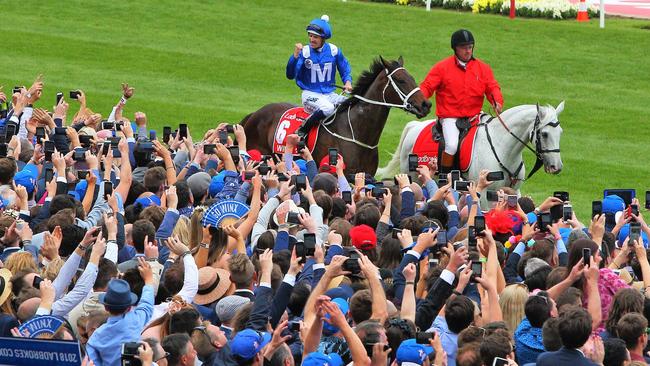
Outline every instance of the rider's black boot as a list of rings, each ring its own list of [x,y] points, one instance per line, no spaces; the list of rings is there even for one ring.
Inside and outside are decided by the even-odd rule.
[[[325,118],[325,114],[320,110],[318,110],[311,115],[295,133],[299,136],[301,140],[305,140],[310,130],[319,123]]]

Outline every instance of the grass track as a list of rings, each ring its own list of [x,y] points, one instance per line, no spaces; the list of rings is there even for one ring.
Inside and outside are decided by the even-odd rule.
[[[296,42],[306,43],[305,26],[309,20],[322,14],[330,15],[334,34],[333,40],[349,58],[356,76],[377,55],[393,58],[403,54],[408,70],[420,81],[436,61],[450,54],[449,35],[462,26],[473,31],[477,40],[476,56],[491,64],[504,93],[506,107],[537,102],[555,105],[566,99],[566,107],[561,119],[565,130],[562,143],[564,172],[556,177],[541,173],[525,184],[522,191],[538,200],[555,190],[570,190],[577,211],[584,220],[590,211],[590,201],[599,197],[604,187],[636,188],[639,194],[650,188],[650,123],[650,62],[646,59],[650,43],[650,31],[641,29],[647,20],[608,19],[606,30],[598,29],[597,20],[584,25],[571,21],[520,19],[437,10],[428,13],[423,9],[354,1],[322,0],[311,2],[297,0],[185,1],[146,1],[128,2],[82,1],[51,2],[33,1],[10,2],[3,6],[3,49],[0,60],[4,70],[0,82],[9,91],[13,85],[29,84],[37,72],[46,75],[46,90],[40,105],[49,108],[58,90],[85,89],[90,107],[106,116],[119,94],[119,82],[127,81],[137,87],[136,96],[126,106],[129,114],[142,109],[156,128],[187,120],[195,135],[222,120],[237,122],[245,115],[267,103],[281,101],[299,102],[299,89],[284,77],[284,65]],[[403,126],[414,117],[395,109],[379,144],[383,163],[394,149]],[[529,168],[533,157],[526,155]]]

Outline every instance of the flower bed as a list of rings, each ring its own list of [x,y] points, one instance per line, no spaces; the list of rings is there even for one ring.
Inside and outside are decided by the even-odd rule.
[[[516,16],[534,18],[563,19],[575,19],[578,11],[578,3],[573,3],[568,0],[515,0]],[[509,0],[431,0],[431,7],[435,7],[465,11],[471,11],[475,13],[486,13],[508,15],[510,11],[510,4]],[[391,2],[398,5],[419,6],[426,6],[426,0],[370,0],[377,2]],[[588,7],[588,13],[590,17],[598,17],[598,7],[593,5]]]

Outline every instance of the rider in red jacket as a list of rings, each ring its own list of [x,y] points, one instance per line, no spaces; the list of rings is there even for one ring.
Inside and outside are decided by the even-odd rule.
[[[436,93],[436,114],[441,124],[445,141],[445,147],[441,162],[439,171],[444,174],[452,168],[458,145],[459,132],[455,122],[460,118],[470,118],[479,114],[482,108],[484,95],[488,98],[489,103],[500,113],[503,105],[503,98],[498,84],[489,65],[473,57],[474,38],[471,32],[462,29],[455,32],[451,38],[451,46],[454,51],[454,55],[439,62],[430,70],[425,79],[420,85],[421,92],[428,98]]]

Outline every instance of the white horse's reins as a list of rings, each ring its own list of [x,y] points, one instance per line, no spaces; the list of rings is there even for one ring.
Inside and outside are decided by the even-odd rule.
[[[393,78],[393,74],[400,70],[405,70],[404,67],[398,67],[389,73],[388,69],[384,69],[387,75],[388,81],[384,87],[382,93],[382,97],[383,101],[377,101],[369,99],[359,95],[354,94],[351,96],[369,104],[390,107],[394,107],[409,111],[410,104],[408,102],[411,96],[421,90],[418,86],[406,94],[399,88]],[[351,106],[348,106],[348,123],[353,138],[342,136],[332,131],[327,127],[330,123],[323,123],[322,126],[328,133],[338,138],[343,140],[371,150],[377,148],[378,144],[372,145],[372,146],[356,140],[349,115]],[[386,102],[385,93],[389,85],[391,85],[403,103],[400,105]]]

